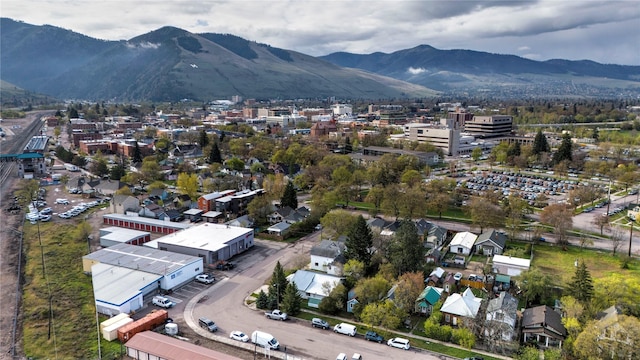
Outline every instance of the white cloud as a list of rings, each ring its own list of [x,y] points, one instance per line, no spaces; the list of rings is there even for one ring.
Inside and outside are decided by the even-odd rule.
[[[610,62],[614,53],[616,63],[640,65],[637,47],[629,45],[639,43],[638,32],[631,30],[640,28],[640,7],[636,1],[615,0],[611,1],[589,0],[525,0],[499,1],[477,0],[458,1],[444,0],[417,1],[413,0],[349,0],[331,1],[309,0],[203,0],[198,2],[178,0],[140,0],[136,1],[116,0],[96,1],[82,0],[1,0],[0,7],[2,16],[38,25],[49,24],[101,39],[124,40],[167,26],[175,26],[194,33],[212,32],[233,34],[247,39],[316,56],[338,51],[359,53],[390,52],[426,44],[442,49],[466,49],[507,54],[527,43],[528,49],[517,50],[528,53],[535,48],[541,58],[590,59],[601,62]],[[100,14],[99,18],[85,14]]]
[[[521,46],[516,49],[520,52],[527,51],[531,50],[531,48],[527,46]]]
[[[426,69],[422,68],[418,68],[410,67],[407,70],[407,72],[413,75],[417,75],[426,72]]]
[[[155,49],[159,48],[162,45],[158,43],[145,42],[141,42],[136,44],[128,42],[127,41],[126,45],[128,48],[132,48]]]

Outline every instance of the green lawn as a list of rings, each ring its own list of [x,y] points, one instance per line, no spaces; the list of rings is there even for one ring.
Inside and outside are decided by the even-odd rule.
[[[79,358],[97,358],[97,341],[96,317],[91,277],[83,273],[81,257],[87,253],[86,239],[79,240],[76,234],[75,226],[52,223],[40,223],[40,238],[37,226],[26,223],[24,236],[26,263],[24,271],[25,280],[22,305],[23,319],[23,340],[25,355],[29,358],[58,358],[62,359]],[[101,346],[103,357],[120,354],[120,343],[101,340]],[[42,259],[44,255],[46,277],[43,276]],[[54,314],[50,323],[50,314]],[[40,244],[42,240],[42,254]]]
[[[631,261],[629,265],[629,269],[621,269],[621,262],[620,258],[612,256],[610,252],[586,249],[571,246],[564,250],[555,246],[544,246],[538,245],[534,247],[534,256],[532,265],[551,275],[556,282],[556,285],[563,286],[568,283],[575,272],[575,260],[584,261],[593,278],[599,278],[608,276],[612,274],[618,274],[624,277],[640,277],[640,261],[636,260]]]

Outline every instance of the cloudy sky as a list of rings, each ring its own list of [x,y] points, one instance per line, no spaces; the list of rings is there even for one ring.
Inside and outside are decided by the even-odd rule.
[[[391,52],[426,44],[441,49],[466,49],[505,54],[512,54],[536,60],[559,58],[573,60],[587,59],[603,63],[640,65],[640,2],[636,0],[612,1],[580,0],[513,0],[509,1],[429,0],[404,1],[400,0],[264,0],[260,1],[238,0],[198,1],[157,0],[1,0],[0,15],[35,25],[50,24],[104,40],[125,40],[170,25],[195,33],[228,33],[254,41],[315,56],[341,51],[356,53]]]

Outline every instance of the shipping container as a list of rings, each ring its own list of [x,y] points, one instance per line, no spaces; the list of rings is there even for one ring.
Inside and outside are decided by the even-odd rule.
[[[101,331],[106,327],[116,323],[124,319],[129,318],[129,315],[125,313],[121,313],[119,314],[114,316],[100,323],[100,331]]]
[[[148,330],[152,330],[158,326],[165,323],[168,318],[168,312],[165,310],[155,310],[144,317],[138,320],[124,326],[118,329],[118,338],[122,343],[126,343],[130,339],[136,334],[140,332]]]
[[[133,323],[133,319],[132,319],[128,317],[117,322],[105,327],[102,330],[102,337],[108,341],[112,341],[118,339],[118,329],[122,328],[122,327],[131,323]]]

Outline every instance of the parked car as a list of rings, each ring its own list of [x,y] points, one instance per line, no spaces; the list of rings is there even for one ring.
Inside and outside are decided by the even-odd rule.
[[[288,319],[288,315],[278,309],[276,309],[270,312],[265,312],[265,316],[270,319],[284,321]]]
[[[39,220],[42,222],[46,222],[50,221],[52,217],[50,216],[52,215],[40,215]]]
[[[200,274],[195,277],[195,280],[198,282],[206,284],[210,284],[214,282],[215,282],[215,277],[210,274],[204,273],[205,274]]]
[[[455,281],[460,281],[462,278],[463,274],[459,272],[457,272],[453,277]]]
[[[477,277],[478,276],[474,274],[470,274],[468,277],[468,280],[471,281],[475,281]]]
[[[200,327],[204,328],[210,332],[215,332],[219,329],[218,328],[214,321],[211,320],[203,317],[198,320]]]
[[[345,353],[341,353],[337,355],[336,360],[348,360],[347,355]]]
[[[40,209],[40,214],[43,215],[49,215],[53,212],[51,208],[50,207],[46,207],[48,208],[45,208],[41,210]]]
[[[318,318],[313,318],[311,322],[312,326],[315,327],[324,329],[328,329],[329,328],[329,324],[325,320]]]
[[[388,339],[387,345],[391,346],[392,347],[400,348],[405,350],[409,350],[410,349],[410,345],[409,340],[403,338],[397,337],[389,340]]]
[[[66,199],[62,199],[58,198],[60,199],[56,199],[55,203],[58,204],[65,205],[69,205],[69,201]]]
[[[161,296],[154,296],[152,300],[152,304],[165,308],[170,308],[174,306],[175,305],[172,301],[165,297]]]
[[[230,334],[230,338],[239,341],[244,342],[248,342],[249,340],[249,336],[240,331],[232,331]]]
[[[234,268],[235,266],[236,265],[230,262],[225,262],[223,263],[219,263],[216,267],[216,269],[221,270],[230,270]]]
[[[374,341],[380,343],[384,342],[384,338],[380,335],[374,331],[367,331],[365,334],[365,339],[368,341]]]
[[[463,360],[484,360],[484,358],[483,357],[479,357],[476,356],[472,357],[468,357]]]
[[[362,360],[362,355],[358,353],[354,353],[352,356],[351,360]]]

